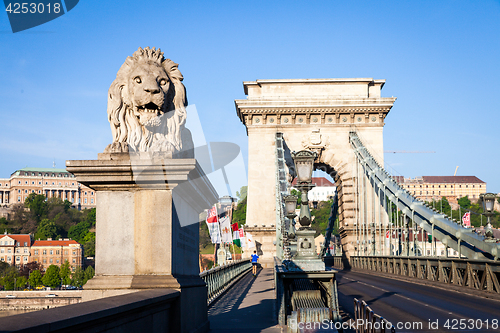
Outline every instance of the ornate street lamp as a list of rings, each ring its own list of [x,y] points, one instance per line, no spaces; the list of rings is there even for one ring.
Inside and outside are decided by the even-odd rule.
[[[297,196],[291,195],[286,195],[285,197],[284,195],[285,206],[285,210],[286,216],[290,221],[289,229],[288,234],[289,238],[294,238],[295,236],[295,226],[294,219],[297,215],[295,214],[297,202],[298,199]]]
[[[312,174],[314,167],[314,162],[318,155],[311,151],[303,150],[291,154],[295,164],[295,169],[297,176],[297,184],[295,187],[301,191],[301,205],[299,217],[299,221],[301,228],[295,233],[297,238],[297,253],[293,261],[302,271],[323,271],[325,268],[324,264],[319,258],[315,251],[314,240],[315,230],[310,228],[311,220],[311,216],[308,203],[308,191],[315,186],[312,182]]]
[[[314,166],[314,161],[317,157],[317,153],[311,151],[303,150],[298,152],[294,152],[291,154],[295,164],[295,169],[297,176],[297,183],[296,187],[301,191],[301,207],[299,217],[299,223],[303,226],[299,229],[309,229],[311,222],[311,216],[309,207],[308,202],[308,192],[311,188],[315,186],[312,182],[312,174]]]
[[[486,215],[488,219],[487,225],[485,231],[485,242],[496,242],[496,240],[493,236],[493,232],[492,227],[490,221],[492,215],[494,215],[493,208],[494,210],[494,204],[496,199],[496,195],[493,193],[485,193],[480,195],[480,199],[481,199],[483,205],[484,215]]]

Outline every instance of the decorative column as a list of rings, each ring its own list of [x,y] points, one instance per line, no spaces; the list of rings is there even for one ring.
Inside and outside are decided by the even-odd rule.
[[[113,141],[96,160],[66,161],[67,170],[73,174],[78,182],[94,190],[96,199],[96,249],[95,276],[84,285],[83,301],[104,297],[128,293],[143,289],[168,288],[179,290],[181,294],[175,305],[175,316],[164,320],[172,320],[177,326],[174,332],[206,332],[209,328],[207,312],[207,286],[199,276],[199,215],[218,201],[218,195],[194,157],[193,145],[190,132],[185,127],[187,101],[181,75],[176,64],[165,58],[159,49],[139,48],[121,67],[108,92],[108,112],[114,113],[109,116]],[[127,90],[127,96],[121,96]]]

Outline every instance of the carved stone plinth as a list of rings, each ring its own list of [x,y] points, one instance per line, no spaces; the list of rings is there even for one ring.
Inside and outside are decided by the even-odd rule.
[[[168,155],[143,153],[134,155],[126,153],[114,154],[99,154],[99,160],[67,161],[67,170],[75,175],[78,181],[95,190],[97,197],[96,246],[96,276],[85,285],[83,299],[87,300],[151,288],[173,288],[181,291],[179,314],[181,318],[182,332],[203,331],[208,327],[206,307],[207,299],[206,285],[199,276],[198,254],[199,234],[199,213],[217,201],[217,194],[195,159],[173,159]]]
[[[297,256],[292,260],[298,270],[306,271],[325,271],[325,264],[319,257],[315,250],[314,240],[315,230],[309,229],[304,229],[300,228],[296,233],[297,241]]]

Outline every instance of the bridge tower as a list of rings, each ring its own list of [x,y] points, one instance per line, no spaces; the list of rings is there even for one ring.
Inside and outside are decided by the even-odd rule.
[[[371,78],[350,78],[346,79],[298,79],[260,80],[243,82],[246,99],[235,101],[238,116],[247,129],[249,141],[248,174],[247,223],[246,231],[253,234],[264,265],[271,263],[276,252],[273,242],[276,238],[276,172],[275,143],[276,133],[284,133],[286,163],[289,169],[294,165],[289,152],[306,149],[315,151],[319,154],[314,167],[330,174],[335,181],[339,195],[339,216],[343,250],[350,256],[355,248],[354,239],[355,224],[362,204],[369,207],[376,202],[370,197],[374,191],[366,191],[367,195],[361,197],[356,194],[356,182],[360,173],[356,168],[355,156],[349,142],[349,132],[355,130],[380,165],[383,166],[383,133],[384,121],[396,98],[392,97],[381,97],[381,90],[386,80],[375,80]],[[370,187],[370,183],[363,185]]]

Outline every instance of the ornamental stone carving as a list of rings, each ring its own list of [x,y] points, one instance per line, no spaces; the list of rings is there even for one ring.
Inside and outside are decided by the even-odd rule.
[[[162,50],[148,47],[144,49],[140,48],[131,56],[127,58],[119,70],[115,79],[109,88],[107,113],[114,142],[106,147],[104,153],[142,152],[164,152],[177,153],[184,151],[184,157],[191,157],[193,145],[190,131],[185,128],[187,99],[182,75],[178,68],[178,65],[169,59],[165,59]]]

